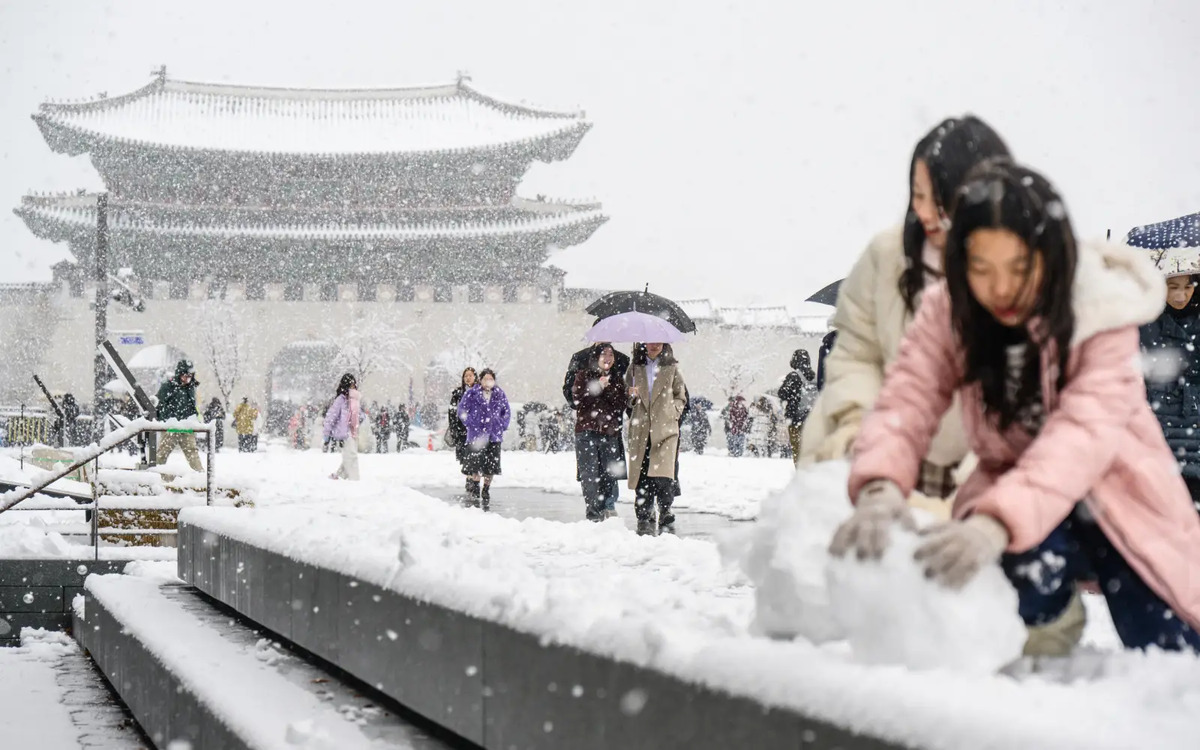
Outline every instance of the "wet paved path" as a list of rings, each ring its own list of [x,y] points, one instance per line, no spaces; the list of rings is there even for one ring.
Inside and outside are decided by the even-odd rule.
[[[521,520],[533,517],[562,522],[584,521],[584,503],[582,495],[572,495],[535,488],[496,487],[492,489],[490,511],[505,517]],[[737,521],[715,514],[691,512],[685,509],[675,509],[675,533],[681,537],[715,541],[715,534],[750,522]],[[636,518],[631,500],[632,492],[622,488],[621,499],[616,506],[619,517],[630,530],[636,529]],[[465,503],[464,490],[441,487],[416,487],[419,492],[453,503]]]

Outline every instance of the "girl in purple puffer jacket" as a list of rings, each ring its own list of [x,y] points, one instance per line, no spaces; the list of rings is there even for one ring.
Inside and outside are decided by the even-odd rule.
[[[495,383],[495,372],[485,368],[479,375],[479,382],[466,391],[458,405],[458,416],[467,429],[466,437],[469,450],[464,466],[474,483],[472,487],[473,502],[487,509],[490,502],[490,486],[493,476],[501,474],[501,441],[510,424],[510,408],[506,395]]]

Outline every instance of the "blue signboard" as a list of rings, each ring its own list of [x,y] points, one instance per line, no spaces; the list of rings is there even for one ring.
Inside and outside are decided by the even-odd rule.
[[[140,334],[133,334],[131,335],[121,335],[119,338],[119,344],[124,345],[144,345],[144,337]]]

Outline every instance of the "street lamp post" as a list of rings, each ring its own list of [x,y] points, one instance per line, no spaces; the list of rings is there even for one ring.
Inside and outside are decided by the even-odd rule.
[[[105,395],[105,384],[108,378],[106,362],[100,352],[100,348],[107,339],[107,310],[109,299],[108,262],[108,225],[107,221],[108,193],[100,193],[97,197],[97,218],[95,252],[95,269],[96,291],[94,308],[95,318],[94,379],[93,416],[93,429],[95,438],[98,442],[103,437],[107,410]]]

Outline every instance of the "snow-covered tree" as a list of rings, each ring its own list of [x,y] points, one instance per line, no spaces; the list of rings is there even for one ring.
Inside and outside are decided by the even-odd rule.
[[[243,377],[248,357],[248,343],[244,332],[239,324],[239,318],[231,303],[221,299],[210,299],[198,305],[195,316],[199,326],[202,350],[202,355],[214,374],[216,385],[227,408],[237,383]]]
[[[735,340],[737,345],[709,351],[709,372],[721,388],[726,398],[738,395],[750,396],[750,387],[756,385],[764,392],[775,384],[766,382],[767,369],[779,361],[780,354],[775,347],[776,339],[765,328],[747,328]]]
[[[413,325],[399,326],[394,323],[395,314],[387,314],[375,304],[359,308],[352,323],[329,337],[339,347],[333,363],[336,367],[355,373],[361,384],[369,379],[371,374],[383,370],[403,370],[411,373],[414,369],[411,360],[411,356],[416,347],[410,336]]]

